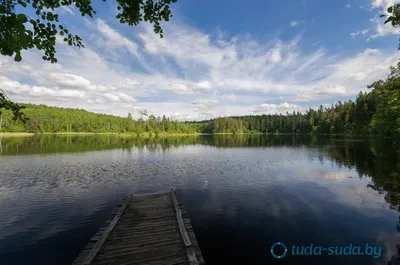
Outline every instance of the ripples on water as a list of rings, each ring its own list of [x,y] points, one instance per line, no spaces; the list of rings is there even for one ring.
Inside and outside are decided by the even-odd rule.
[[[207,264],[308,264],[312,263],[333,264],[384,264],[397,258],[396,245],[400,243],[398,214],[400,185],[397,165],[398,155],[397,146],[372,140],[352,141],[341,139],[323,139],[306,137],[246,136],[193,137],[162,139],[126,139],[114,137],[83,136],[75,137],[50,136],[25,138],[3,138],[1,143],[0,174],[0,264],[70,264],[88,240],[103,224],[118,202],[125,194],[133,193],[137,194],[163,192],[172,187],[178,188],[180,196],[190,216]],[[270,246],[277,241],[299,245],[312,243],[326,246],[334,244],[373,244],[384,247],[383,257],[377,261],[369,257],[286,257],[278,262],[270,256]]]

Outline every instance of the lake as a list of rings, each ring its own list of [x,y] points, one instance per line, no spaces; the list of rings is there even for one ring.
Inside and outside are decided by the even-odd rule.
[[[400,200],[400,143],[372,138],[318,137],[314,136],[236,135],[194,136],[159,138],[123,138],[116,136],[45,136],[0,138],[0,263],[7,265],[33,264],[48,265],[52,264],[69,265],[91,237],[99,229],[124,195],[164,192],[173,187],[178,188],[178,194],[190,217],[207,264],[386,264],[399,262],[400,236],[399,210]],[[344,255],[345,253],[305,255],[292,254],[293,245],[317,248],[342,247],[351,245],[363,247],[381,247],[381,255]],[[273,258],[270,247],[276,242],[283,242],[288,248],[288,254],[282,259]],[[273,249],[277,257],[284,252],[280,245]]]

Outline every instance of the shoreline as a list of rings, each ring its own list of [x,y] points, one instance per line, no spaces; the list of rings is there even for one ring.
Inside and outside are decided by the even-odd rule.
[[[269,133],[253,132],[231,133],[157,133],[144,132],[139,134],[130,132],[119,133],[115,132],[58,132],[52,133],[48,132],[42,133],[15,132],[0,132],[0,137],[22,137],[46,135],[64,135],[75,136],[98,135],[112,135],[120,137],[130,137],[134,138],[139,137],[166,137],[189,136],[193,136],[232,135],[266,135],[283,136],[287,135],[304,136],[321,136],[344,137],[376,137],[380,135],[370,135],[348,134],[325,134],[307,133],[303,134],[299,133]]]
[[[94,132],[62,132],[48,133],[50,132],[42,133],[36,133],[16,132],[0,132],[0,137],[13,137],[13,136],[17,137],[22,136],[30,136],[53,135],[67,135],[74,136],[97,135],[110,135],[122,137],[149,137],[172,136],[187,136],[204,135],[208,135],[210,134],[196,133],[158,133],[160,134],[153,133],[149,133],[147,132],[138,134],[136,133],[124,133],[108,132],[104,133],[98,132],[100,133]]]
[[[19,133],[13,132],[1,132],[0,135],[0,137],[4,137],[17,136],[33,136],[36,134],[32,133],[28,133],[18,132]]]

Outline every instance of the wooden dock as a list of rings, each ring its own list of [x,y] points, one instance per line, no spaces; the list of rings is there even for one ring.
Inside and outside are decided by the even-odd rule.
[[[182,205],[178,201],[174,190],[167,193],[143,196],[127,196],[123,201],[115,214],[106,222],[106,226],[94,235],[81,253],[73,263],[73,265],[181,265],[185,264],[190,265],[200,265],[205,264],[190,221],[188,216]]]

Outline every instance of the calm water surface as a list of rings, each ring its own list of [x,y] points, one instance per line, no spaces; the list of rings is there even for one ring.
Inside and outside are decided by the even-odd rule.
[[[0,138],[0,264],[61,264],[70,264],[90,238],[104,222],[123,196],[130,193],[140,194],[162,192],[175,187],[190,216],[207,264],[389,264],[398,264],[400,237],[399,211],[400,197],[400,145],[395,142],[372,139],[358,139],[285,136],[207,136],[155,139],[127,139],[114,136],[50,136],[19,138]],[[370,256],[294,256],[289,253],[283,260],[274,259],[270,252],[271,245],[276,241],[284,242],[289,248],[293,245],[320,245],[324,247],[353,244],[363,246],[367,244],[382,247],[382,255],[377,260]]]

